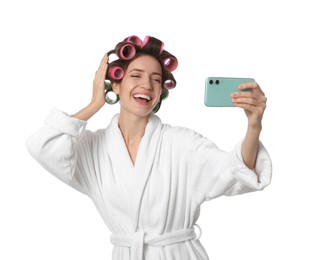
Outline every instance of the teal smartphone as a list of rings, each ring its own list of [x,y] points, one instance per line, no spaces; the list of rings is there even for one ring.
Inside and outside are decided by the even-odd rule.
[[[204,102],[206,106],[211,107],[234,107],[231,98],[231,94],[235,92],[246,91],[251,91],[250,89],[246,90],[241,90],[237,88],[241,83],[250,82],[255,82],[254,78],[242,78],[220,77],[208,77],[205,81],[205,91]]]

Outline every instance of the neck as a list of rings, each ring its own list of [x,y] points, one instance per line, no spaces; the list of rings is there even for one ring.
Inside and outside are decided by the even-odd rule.
[[[127,147],[135,144],[139,144],[144,134],[147,123],[149,119],[150,115],[146,117],[141,117],[135,116],[137,115],[122,113],[121,111],[119,118],[119,122],[118,124],[123,136],[125,142],[127,146]]]

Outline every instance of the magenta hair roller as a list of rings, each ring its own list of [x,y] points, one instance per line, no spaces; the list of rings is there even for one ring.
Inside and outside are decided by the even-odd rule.
[[[141,49],[142,48],[149,42],[150,38],[150,36],[146,36],[143,41],[141,45]]]
[[[136,54],[136,50],[135,46],[131,43],[127,43],[122,42],[118,44],[115,49],[116,53],[119,57],[120,58],[124,60],[128,60],[132,59],[135,55]]]
[[[128,37],[124,40],[127,42],[130,42],[134,44],[139,47],[142,47],[142,40],[137,36],[133,35],[133,36]]]
[[[170,79],[169,79],[165,81],[163,86],[166,90],[170,90],[174,88],[175,88],[176,84],[175,81],[174,81]]]
[[[124,75],[124,71],[122,67],[118,66],[113,66],[113,67],[109,69],[109,75],[111,79],[116,80],[120,80],[122,79]]]
[[[172,55],[168,55],[170,56],[164,57],[162,59],[163,64],[167,71],[171,72],[175,70],[176,69],[178,65],[178,61],[176,57]]]
[[[172,73],[171,73],[167,71],[165,71],[163,77],[164,78],[163,89],[170,90],[176,87],[176,81]]]
[[[163,41],[160,49],[159,55],[163,52],[164,46],[164,44]]]
[[[154,54],[159,55],[163,52],[164,47],[164,43],[161,41],[155,38],[150,36],[146,36],[143,42],[142,43],[141,48],[145,47],[148,43],[153,42],[150,44],[154,44],[155,42],[160,43],[160,47],[158,51],[157,48],[153,50]]]

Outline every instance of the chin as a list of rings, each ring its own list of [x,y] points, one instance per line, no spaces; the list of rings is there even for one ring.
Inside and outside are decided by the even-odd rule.
[[[149,117],[152,113],[153,110],[149,111],[143,111],[139,110],[141,111],[136,111],[133,113],[137,116],[142,117]]]
[[[130,115],[130,114],[134,116],[143,118],[148,117],[152,114],[153,110],[153,108],[145,109],[147,108],[139,108],[137,107],[133,109],[123,108],[125,107],[121,108],[121,113],[125,114]]]

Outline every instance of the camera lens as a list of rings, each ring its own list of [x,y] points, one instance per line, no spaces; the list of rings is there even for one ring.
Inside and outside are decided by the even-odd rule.
[[[216,84],[218,85],[220,83],[219,80],[216,80],[215,83]]]
[[[213,84],[213,80],[209,80],[209,83],[212,85]]]

